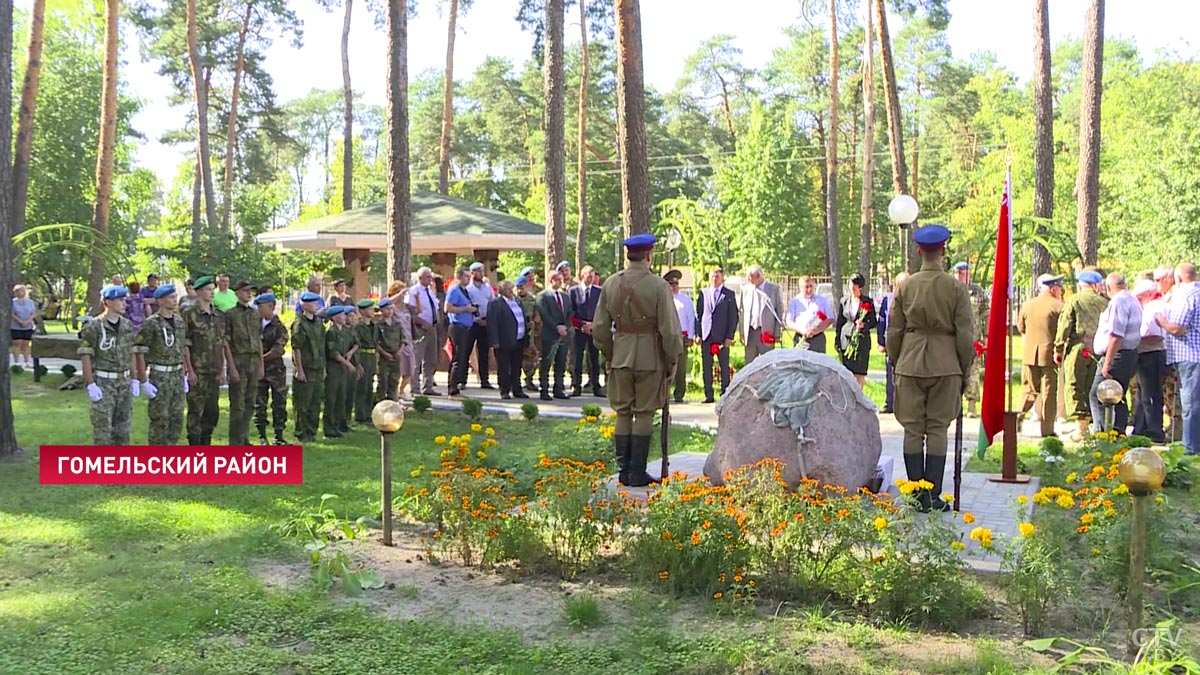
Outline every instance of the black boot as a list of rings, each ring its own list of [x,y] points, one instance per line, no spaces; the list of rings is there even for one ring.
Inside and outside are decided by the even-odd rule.
[[[265,446],[269,444],[266,433],[266,427],[258,427],[259,439],[259,445]]]
[[[288,445],[288,443],[284,437],[284,433],[283,430],[276,430],[274,438],[274,445],[281,446]]]
[[[619,469],[618,480],[618,484],[622,486],[627,485],[629,480],[629,475],[628,473],[630,461],[631,439],[631,435],[615,435],[615,447],[618,469]]]
[[[950,511],[952,506],[941,499],[946,456],[926,455],[924,468],[925,474],[925,479],[934,485],[928,492],[930,503],[930,508],[934,511]]]
[[[634,487],[640,487],[660,483],[660,480],[652,477],[646,472],[649,452],[652,436],[631,436],[630,457],[627,486]]]
[[[904,453],[904,459],[905,467],[908,480],[913,482],[922,480],[925,475],[925,458],[924,454],[914,454]],[[920,490],[916,494],[919,504],[919,510],[923,513],[928,513],[930,506],[928,491]]]

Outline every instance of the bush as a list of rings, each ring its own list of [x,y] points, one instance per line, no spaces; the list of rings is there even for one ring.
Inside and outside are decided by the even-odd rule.
[[[24,372],[24,368],[19,365],[13,364],[10,368],[12,375],[20,375]]]
[[[584,417],[600,417],[603,413],[601,406],[598,404],[590,403],[582,406],[581,412]]]
[[[599,599],[594,595],[587,592],[581,592],[564,598],[564,616],[567,623],[572,626],[579,627],[590,627],[601,624],[604,617],[599,605]]]
[[[532,422],[540,415],[540,410],[537,404],[531,402],[527,402],[521,405],[521,413],[524,420]]]
[[[412,409],[419,413],[424,413],[432,408],[432,403],[429,397],[424,395],[420,395],[413,398]]]
[[[519,506],[519,511],[531,522],[547,554],[555,565],[561,578],[570,579],[597,560],[602,547],[610,549],[616,527],[623,521],[623,506],[609,490],[606,482],[607,468],[602,461],[587,464],[567,458],[551,459],[543,455],[537,465],[538,478],[534,484],[536,496],[531,504]]]
[[[34,373],[38,378],[42,378],[48,374],[48,367],[39,364],[34,367]]]
[[[1034,522],[1023,522],[1020,526],[1020,540],[1009,543],[1005,548],[1000,570],[1000,585],[1008,601],[1020,614],[1025,636],[1040,636],[1047,616],[1054,608],[1052,601],[1058,606],[1076,594],[1079,576],[1076,561],[1070,550],[1075,527],[1073,521],[1057,508],[1049,507],[1035,511]],[[1019,507],[1019,519],[1026,509]]]
[[[462,401],[462,412],[469,420],[476,421],[482,417],[483,411],[483,405],[481,401],[474,399],[467,399]]]
[[[77,368],[71,364],[65,364],[61,366],[60,372],[67,378],[71,378],[77,371]]]

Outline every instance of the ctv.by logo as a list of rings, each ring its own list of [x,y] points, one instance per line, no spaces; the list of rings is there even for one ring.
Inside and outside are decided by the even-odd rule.
[[[1177,648],[1180,644],[1183,633],[1182,628],[1168,624],[1134,629],[1131,634],[1132,642],[1140,648],[1144,648],[1156,645],[1168,648]]]

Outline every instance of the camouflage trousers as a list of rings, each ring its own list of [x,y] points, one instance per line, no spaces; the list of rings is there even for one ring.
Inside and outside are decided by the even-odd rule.
[[[532,338],[527,341],[526,346],[522,355],[522,371],[525,377],[525,384],[527,389],[532,389],[536,390],[533,379],[538,370],[540,363],[540,353],[539,348],[540,338]]]
[[[348,371],[341,363],[330,362],[326,372],[323,423],[324,432],[327,436],[332,433],[339,433],[347,428],[348,419],[347,410],[347,399],[355,381],[354,375]]]
[[[321,413],[321,407],[324,396],[325,380],[325,370],[306,369],[307,381],[293,380],[293,413],[295,417],[295,435],[303,440],[311,440],[315,437]]]
[[[371,414],[374,402],[374,383],[376,372],[377,354],[358,354],[355,361],[363,369],[363,376],[353,384],[354,412],[354,418],[357,422],[366,423],[371,421]]]
[[[981,386],[980,388],[981,373],[982,357],[977,357],[972,363],[969,370],[965,390],[965,397],[968,402],[973,403],[978,403],[981,399]]]
[[[147,380],[157,388],[156,396],[148,401],[149,428],[148,433],[148,445],[175,445],[179,443],[184,417],[183,369],[170,372],[157,371],[150,366]]]
[[[1181,442],[1183,433],[1182,410],[1179,395],[1180,383],[1176,366],[1169,365],[1163,387],[1163,399],[1165,411],[1169,424],[1166,434],[1167,440],[1173,442]]]
[[[1089,357],[1083,357],[1083,344],[1075,344],[1068,348],[1064,362],[1066,391],[1065,392],[1066,406],[1065,411],[1068,416],[1074,416],[1077,421],[1091,421],[1090,391],[1097,367],[1096,359]]]
[[[240,378],[236,381],[228,384],[230,420],[229,437],[229,445],[249,445],[250,422],[256,406],[259,356],[253,355],[238,355],[233,359]]]
[[[186,425],[189,444],[196,445],[210,445],[213,432],[219,421],[219,402],[220,386],[218,373],[196,373],[197,383],[191,387],[186,396],[187,402],[187,416]]]
[[[270,398],[273,421],[273,427],[277,435],[282,435],[287,423],[287,395],[286,372],[266,373],[265,378],[258,380],[255,408],[255,425],[261,435],[265,435],[265,431],[268,425],[267,405]]]
[[[119,379],[108,379],[96,378],[95,382],[103,393],[102,399],[91,403],[90,418],[93,430],[93,445],[129,445],[132,417],[132,407],[131,380],[127,377]]]
[[[374,396],[373,402],[376,403],[383,400],[395,400],[397,396],[397,391],[399,384],[399,360],[388,360],[381,357],[378,361],[377,374],[377,385]]]

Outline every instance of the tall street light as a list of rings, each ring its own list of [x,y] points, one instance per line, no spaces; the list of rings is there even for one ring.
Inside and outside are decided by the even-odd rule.
[[[919,206],[914,198],[906,194],[900,194],[892,199],[888,207],[888,215],[891,222],[902,230],[904,244],[901,249],[903,265],[906,271],[909,267],[907,239],[911,236],[906,230],[917,221],[919,213]]]
[[[381,491],[383,540],[384,546],[392,546],[392,530],[391,441],[394,433],[402,428],[404,420],[404,408],[396,401],[388,399],[376,404],[372,412],[373,425],[381,432]]]

